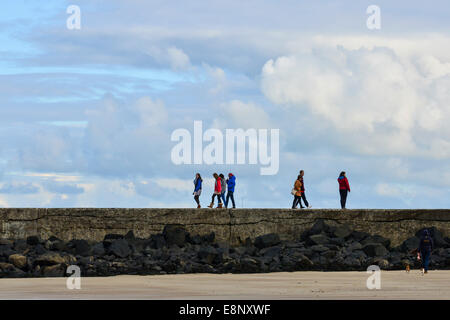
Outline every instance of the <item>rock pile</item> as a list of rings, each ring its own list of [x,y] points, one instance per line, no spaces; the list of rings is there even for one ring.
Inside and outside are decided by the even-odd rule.
[[[313,227],[300,235],[296,241],[281,241],[278,234],[267,234],[252,240],[247,238],[241,246],[232,247],[222,242],[216,242],[214,233],[203,235],[190,235],[184,228],[174,225],[165,226],[163,233],[154,235],[147,239],[136,239],[131,231],[125,235],[107,234],[102,242],[93,242],[80,239],[64,241],[52,236],[46,241],[33,236],[23,240],[0,240],[0,277],[47,277],[68,276],[66,272],[68,265],[76,265],[80,267],[82,276],[109,276],[121,274],[136,274],[140,275],[182,273],[249,273],[314,270],[321,271],[366,270],[369,265],[378,265],[382,269],[404,269],[406,265],[418,268],[419,263],[411,251],[418,247],[421,230],[397,247],[391,247],[390,240],[382,237],[352,230],[347,225],[331,226],[322,220],[317,220]],[[450,239],[445,237],[435,227],[430,228],[436,247],[431,258],[430,269],[450,269]]]

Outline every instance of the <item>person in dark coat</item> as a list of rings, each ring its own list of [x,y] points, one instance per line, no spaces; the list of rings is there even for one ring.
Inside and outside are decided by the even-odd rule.
[[[232,204],[234,209],[235,207],[236,209],[234,197],[234,193],[236,182],[236,177],[231,173],[229,173],[228,176],[229,178],[225,181],[227,182],[228,190],[225,203],[225,207],[228,208],[228,204],[231,197]]]
[[[311,206],[308,202],[306,198],[305,191],[304,180],[303,178],[304,174],[304,170],[300,170],[299,174],[300,174],[301,189],[300,194],[301,192],[301,199],[302,199],[304,203],[307,208],[311,208]]]
[[[342,209],[346,209],[346,201],[348,192],[350,192],[350,188],[348,180],[344,171],[342,171],[339,176],[338,178],[340,197],[341,207]]]
[[[197,208],[201,208],[199,197],[201,195],[202,187],[202,179],[199,173],[197,173],[195,178],[194,181],[194,193],[193,191],[194,199],[197,204]]]
[[[418,250],[420,253],[420,255],[422,263],[422,271],[424,274],[428,273],[428,269],[430,257],[434,246],[433,240],[430,234],[429,230],[425,229],[420,240],[420,242]]]
[[[218,175],[221,179],[221,197],[223,204],[226,204],[225,194],[227,189],[227,183],[223,174],[222,173]]]
[[[294,198],[292,206],[292,209],[296,209],[298,204],[300,204],[300,209],[301,209],[305,208],[302,206],[301,199],[301,189],[302,185],[301,181],[301,177],[302,176],[298,175],[297,179],[294,184],[293,192]]]

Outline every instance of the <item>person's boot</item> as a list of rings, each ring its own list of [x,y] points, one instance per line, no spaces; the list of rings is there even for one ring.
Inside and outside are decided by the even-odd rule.
[[[211,204],[207,207],[212,208],[213,208],[214,203],[212,201]]]
[[[197,209],[201,208],[201,206],[202,205],[198,204]]]
[[[217,208],[222,208],[222,203],[219,203]]]

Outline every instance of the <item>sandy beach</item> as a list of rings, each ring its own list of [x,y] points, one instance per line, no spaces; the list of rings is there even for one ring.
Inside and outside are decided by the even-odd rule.
[[[426,275],[422,276],[418,270],[412,270],[409,274],[404,271],[381,271],[381,289],[375,289],[369,290],[366,285],[367,279],[370,275],[365,272],[304,272],[256,274],[191,274],[144,276],[87,277],[81,279],[81,289],[67,289],[66,278],[0,279],[0,299],[182,299],[337,299],[450,299],[450,271],[431,271]]]

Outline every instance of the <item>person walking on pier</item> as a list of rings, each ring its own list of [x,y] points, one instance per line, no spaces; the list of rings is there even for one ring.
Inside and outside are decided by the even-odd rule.
[[[226,204],[225,193],[227,189],[227,183],[226,183],[224,175],[221,173],[219,176],[221,180],[221,197],[223,204]]]
[[[202,179],[199,173],[197,173],[195,178],[194,181],[194,193],[193,191],[194,199],[197,204],[197,208],[201,208],[199,197],[201,195],[202,187]]]
[[[225,206],[227,208],[228,208],[228,204],[231,197],[233,208],[236,208],[235,203],[234,196],[235,184],[236,177],[231,173],[229,173],[228,176],[229,177],[226,181],[228,186],[228,192],[226,197]]]
[[[212,208],[213,208],[214,204],[214,199],[217,195],[218,203],[218,207],[216,208],[222,208],[221,195],[221,180],[220,176],[216,173],[214,173],[213,176],[215,179],[215,183],[214,192],[212,196],[212,200],[210,206],[207,207]]]
[[[338,178],[340,197],[341,207],[342,209],[346,209],[346,201],[348,192],[350,192],[350,188],[348,180],[344,171],[342,171],[339,176]]]
[[[428,270],[429,262],[432,250],[434,245],[433,240],[430,234],[429,230],[425,229],[421,238],[418,250],[420,252],[420,256],[422,263],[422,274],[427,274]]]
[[[306,201],[305,190],[303,177],[304,175],[304,170],[300,170],[300,174],[301,180],[300,178],[301,185],[301,189],[300,191],[301,195],[301,199],[302,199],[304,203],[307,208],[311,208],[311,204],[310,206],[307,200]]]
[[[292,205],[292,209],[296,209],[298,204],[300,204],[300,209],[302,209],[304,208],[301,203],[301,189],[302,185],[301,181],[301,177],[302,176],[298,175],[297,179],[294,184],[294,188],[292,189],[292,193],[294,196],[293,204]]]

